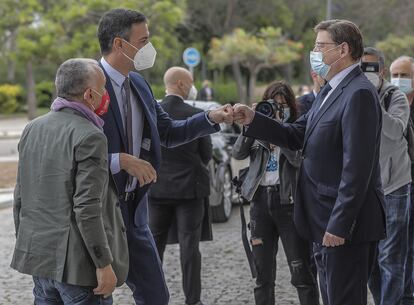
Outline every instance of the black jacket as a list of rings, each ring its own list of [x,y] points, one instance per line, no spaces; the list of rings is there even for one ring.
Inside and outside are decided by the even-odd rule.
[[[202,87],[204,88],[200,89],[197,95],[197,100],[202,101],[209,101],[207,93],[206,88]],[[214,91],[211,87],[210,89],[211,91],[211,96],[210,100],[214,100]]]
[[[250,162],[248,172],[241,187],[242,195],[246,200],[251,201],[259,185],[261,180],[265,173],[270,154],[269,143],[259,141],[240,135],[237,140],[233,148],[233,157],[238,160],[242,160],[250,155]],[[280,194],[281,204],[292,204],[294,201],[294,197],[296,190],[298,171],[301,161],[300,152],[281,148],[281,151],[279,159],[280,170],[279,174],[280,184]]]
[[[303,95],[298,98],[298,103],[301,115],[305,114],[310,110],[315,99],[315,96],[313,91],[310,92],[310,93]]]
[[[161,147],[161,154],[162,159],[160,169],[157,174],[157,181],[151,188],[150,193],[150,197],[156,198],[175,199],[190,199],[207,197],[210,192],[209,173],[206,165],[210,160],[212,156],[212,147],[210,135],[195,140],[186,144],[171,148]],[[164,111],[168,113],[171,118],[177,120],[185,119],[197,113],[202,112],[202,110],[184,103],[180,97],[171,95],[165,97],[160,104]]]

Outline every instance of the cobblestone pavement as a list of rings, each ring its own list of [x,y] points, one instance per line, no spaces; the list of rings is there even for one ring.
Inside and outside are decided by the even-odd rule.
[[[251,278],[240,237],[240,221],[238,208],[234,208],[230,221],[226,223],[213,225],[214,241],[201,243],[202,263],[202,300],[205,305],[231,305],[254,304],[253,295],[254,282]],[[10,304],[15,305],[24,305],[33,304],[31,277],[18,273],[9,267],[14,244],[14,229],[12,215],[12,208],[0,210],[0,305]],[[179,263],[179,252],[177,246],[167,246],[164,267],[167,281],[171,296],[171,305],[184,305],[184,298],[181,287],[181,271]],[[277,258],[278,266],[276,289],[277,305],[299,304],[294,288],[290,284],[290,277],[284,254],[280,251]],[[114,298],[114,304],[125,305],[134,305],[130,291],[125,285],[115,291]]]

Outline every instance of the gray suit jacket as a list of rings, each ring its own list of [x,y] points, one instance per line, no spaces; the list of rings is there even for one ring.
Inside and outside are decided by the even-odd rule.
[[[104,133],[75,110],[65,108],[59,112],[51,112],[29,123],[22,135],[19,145],[19,164],[14,203],[14,212],[16,235],[16,244],[11,267],[23,273],[52,279],[69,284],[85,286],[97,286],[96,269],[112,264],[118,278],[118,285],[122,284],[126,278],[128,267],[128,255],[126,237],[124,232],[121,212],[118,206],[113,181],[108,185],[107,142]]]
[[[410,115],[410,111],[408,101],[404,93],[399,90],[388,82],[385,79],[379,93],[382,113],[382,128],[380,150],[380,161],[382,184],[385,196],[391,193],[411,182],[411,173],[409,169],[411,165],[411,161],[408,154],[408,150],[407,141],[404,135]],[[396,89],[392,94],[388,110],[385,110],[385,97],[390,89]]]

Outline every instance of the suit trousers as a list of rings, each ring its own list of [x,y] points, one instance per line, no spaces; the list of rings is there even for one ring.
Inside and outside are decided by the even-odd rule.
[[[371,242],[352,244],[351,243],[336,247],[325,247],[318,243],[314,243],[314,254],[318,271],[321,295],[324,305],[367,305],[367,283],[373,268],[377,253],[378,242]]]
[[[162,259],[168,239],[168,234],[175,217],[178,233],[178,239],[180,246],[180,254],[181,268],[183,277],[182,282],[186,300],[186,304],[195,304],[200,301],[201,289],[201,254],[199,250],[199,244],[201,236],[202,224],[204,216],[204,198],[188,199],[157,199],[151,198],[149,207],[150,221],[150,227],[153,234],[160,258]]]
[[[167,288],[161,263],[152,234],[146,221],[148,205],[146,200],[142,200],[137,208],[136,203],[132,201],[128,202],[121,202],[121,209],[127,232],[127,236],[129,253],[129,271],[126,283],[133,293],[133,297],[135,301],[136,305],[167,305],[169,301],[169,292]]]

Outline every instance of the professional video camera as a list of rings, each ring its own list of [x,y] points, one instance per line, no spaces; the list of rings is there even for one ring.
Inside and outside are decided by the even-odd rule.
[[[361,68],[364,73],[366,72],[379,73],[379,63],[377,62],[362,62],[361,64]]]
[[[284,111],[283,106],[277,103],[274,100],[270,99],[265,101],[260,101],[257,105],[255,109],[256,111],[261,113],[266,116],[272,118],[280,118],[283,122],[284,118]]]

